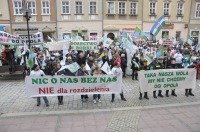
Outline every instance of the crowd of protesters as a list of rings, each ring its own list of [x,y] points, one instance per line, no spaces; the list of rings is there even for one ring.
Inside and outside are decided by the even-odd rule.
[[[126,75],[126,71],[128,63],[127,54],[127,49],[125,49],[120,45],[116,45],[115,40],[109,47],[105,47],[101,41],[98,46],[98,50],[92,51],[74,51],[69,49],[69,52],[66,56],[66,61],[62,63],[63,57],[63,51],[50,52],[49,57],[46,53],[47,48],[43,47],[43,51],[39,48],[33,46],[32,48],[35,52],[37,59],[33,60],[38,62],[34,65],[30,74],[32,76],[41,76],[48,75],[55,76],[53,75],[74,76],[100,75],[102,74],[107,74],[101,70],[101,66],[106,62],[107,62],[111,69],[112,74],[122,73],[124,78]],[[138,80],[138,71],[143,70],[166,69],[189,68],[196,68],[198,72],[197,73],[200,73],[200,56],[199,52],[196,52],[195,47],[197,45],[190,45],[186,43],[182,44],[178,44],[171,46],[165,46],[158,44],[151,44],[144,42],[139,42],[136,45],[138,48],[134,54],[131,58],[132,80]],[[2,53],[4,64],[9,64],[10,66],[9,72],[12,73],[14,72],[14,65],[19,65],[21,60],[18,60],[14,53],[15,50],[9,48],[9,46],[5,46],[5,49]],[[72,62],[77,62],[81,68],[77,72],[73,73],[67,69],[57,72],[63,65],[68,65],[74,63]],[[93,103],[101,102],[101,94],[93,94]],[[161,97],[165,97],[160,89],[156,95],[156,91],[153,91],[153,98]],[[185,89],[185,96],[194,96],[191,89]],[[88,102],[88,95],[81,95],[81,102]],[[63,106],[63,96],[58,96],[58,104]],[[164,49],[163,56],[157,57],[157,52],[162,48]],[[152,60],[151,64],[148,64],[144,57],[144,54],[148,56]],[[47,107],[49,106],[48,98],[43,97]],[[169,90],[165,90],[165,96],[169,98]],[[126,101],[122,90],[121,95],[121,100]],[[173,89],[170,94],[176,97],[177,95]],[[89,71],[86,70],[86,61],[89,66],[91,70]],[[147,91],[146,93],[145,91],[144,96],[145,99],[149,99]],[[37,106],[41,105],[39,96],[37,99]],[[111,102],[114,102],[115,94],[112,94]],[[142,99],[142,93],[139,94],[139,99]],[[196,77],[200,77],[199,74]]]

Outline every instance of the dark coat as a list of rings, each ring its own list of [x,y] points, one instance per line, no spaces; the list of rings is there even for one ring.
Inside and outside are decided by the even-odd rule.
[[[86,63],[86,58],[84,57],[82,58],[78,58],[77,61],[78,65],[79,63],[79,66],[87,64]]]

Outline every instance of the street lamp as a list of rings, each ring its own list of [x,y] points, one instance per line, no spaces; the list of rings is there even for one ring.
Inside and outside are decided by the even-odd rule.
[[[28,38],[29,50],[31,46],[30,44],[30,40],[29,27],[29,21],[31,17],[31,13],[32,13],[30,9],[29,10],[28,2],[27,2],[24,0],[23,0],[22,4],[23,8],[21,9],[23,13],[23,17],[25,17],[27,21],[27,28],[28,34]]]

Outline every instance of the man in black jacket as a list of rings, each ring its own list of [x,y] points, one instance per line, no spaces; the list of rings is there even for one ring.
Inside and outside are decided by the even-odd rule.
[[[83,52],[80,52],[77,62],[79,65],[79,66],[87,64],[86,63],[86,58],[84,56]]]

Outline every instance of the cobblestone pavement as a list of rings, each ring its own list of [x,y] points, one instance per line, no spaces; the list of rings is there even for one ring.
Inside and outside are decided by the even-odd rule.
[[[151,109],[147,109],[141,112],[140,119],[139,118],[138,128],[139,132],[200,132],[200,105],[195,105],[197,106],[190,106],[167,108]]]
[[[10,117],[0,117],[0,132],[200,132],[200,105],[191,105],[189,106],[170,107],[160,108],[149,108],[133,110],[129,110],[123,111],[123,110],[108,112],[94,112],[74,114],[45,115],[28,116]]]
[[[0,114],[12,113],[35,112],[57,111],[76,110],[85,110],[102,109],[121,108],[125,107],[148,106],[156,105],[173,104],[180,104],[194,102],[200,102],[200,87],[196,86],[198,87],[192,92],[196,95],[193,98],[192,96],[186,97],[184,94],[184,90],[177,90],[176,92],[178,96],[179,97],[173,97],[173,96],[155,99],[152,97],[152,93],[149,94],[150,100],[139,100],[138,98],[139,96],[138,81],[134,81],[129,77],[123,79],[123,89],[125,96],[127,100],[126,102],[122,101],[121,100],[119,95],[116,95],[116,98],[114,103],[110,103],[111,97],[111,95],[101,95],[101,103],[93,104],[92,97],[92,95],[89,96],[89,101],[86,103],[82,103],[80,100],[80,96],[64,96],[64,105],[60,106],[57,103],[57,97],[48,97],[49,103],[50,101],[50,105],[47,109],[44,104],[43,100],[41,100],[43,104],[39,107],[36,106],[36,99],[27,97],[25,94],[25,91],[24,80],[15,79],[13,80],[0,80]],[[163,95],[165,94],[163,91]]]

